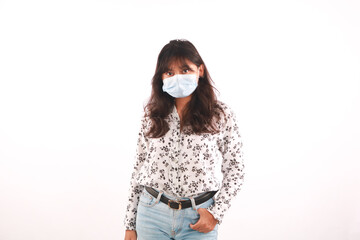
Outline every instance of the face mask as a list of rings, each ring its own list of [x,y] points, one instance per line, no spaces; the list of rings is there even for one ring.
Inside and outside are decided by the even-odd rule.
[[[180,98],[189,96],[196,88],[198,84],[197,83],[196,74],[177,74],[173,76],[168,78],[164,78],[163,83],[164,83],[162,88],[164,92],[166,92],[172,96],[176,98]]]

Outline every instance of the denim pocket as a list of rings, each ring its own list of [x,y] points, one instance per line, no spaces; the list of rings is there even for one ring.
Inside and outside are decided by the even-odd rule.
[[[196,211],[200,208],[206,208],[214,204],[215,202],[213,198],[211,198],[206,201],[200,204],[196,205],[196,210],[195,210],[191,207],[189,214],[189,217],[195,220],[195,222],[200,218],[200,214]]]
[[[146,190],[145,188],[140,196],[139,203],[143,206],[147,207],[151,207],[155,205],[156,203],[156,198],[146,191]]]

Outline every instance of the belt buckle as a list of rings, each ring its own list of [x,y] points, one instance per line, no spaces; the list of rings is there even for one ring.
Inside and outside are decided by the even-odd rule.
[[[171,209],[170,204],[170,202],[177,202],[179,204],[179,208],[178,209],[174,208],[172,209],[180,210],[182,207],[181,202],[176,200],[168,200],[168,205]]]

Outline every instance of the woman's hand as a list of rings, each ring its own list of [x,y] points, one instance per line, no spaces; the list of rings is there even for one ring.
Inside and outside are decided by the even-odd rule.
[[[197,210],[200,215],[200,219],[194,224],[190,224],[190,228],[191,228],[200,232],[206,233],[212,231],[215,227],[218,222],[210,212],[204,208],[200,208]]]
[[[125,237],[125,239],[123,240],[137,240],[137,235],[136,230],[126,230]]]

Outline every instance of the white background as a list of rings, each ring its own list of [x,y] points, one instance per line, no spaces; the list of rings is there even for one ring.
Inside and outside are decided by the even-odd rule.
[[[165,44],[176,38],[186,38],[194,44],[204,60],[220,94],[219,99],[229,104],[237,113],[244,144],[245,168],[245,182],[219,229],[219,240],[265,240],[360,240],[360,234],[360,43],[360,2],[353,0],[231,1],[187,0],[140,1],[86,0],[38,1],[0,0],[0,240],[79,240],[112,240],[124,238],[123,221],[142,108],[149,96],[158,53]]]

